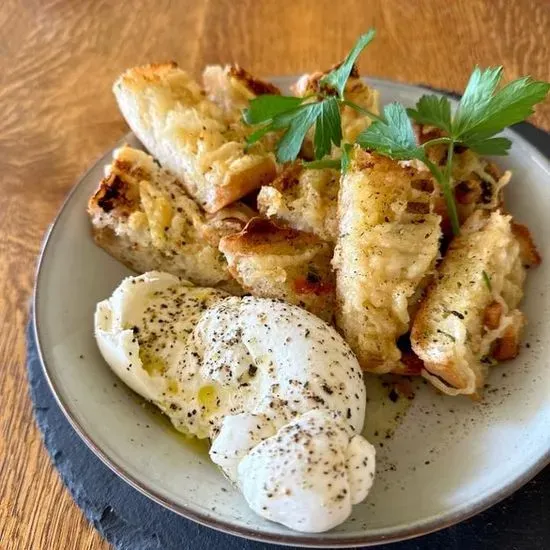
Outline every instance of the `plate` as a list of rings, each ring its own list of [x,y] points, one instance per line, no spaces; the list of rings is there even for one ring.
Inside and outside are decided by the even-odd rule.
[[[512,154],[498,163],[515,172],[507,194],[507,203],[518,220],[529,224],[545,262],[529,274],[523,307],[528,319],[523,351],[517,359],[492,369],[483,403],[437,395],[433,388],[419,382],[414,400],[392,402],[376,379],[367,379],[369,398],[366,434],[377,447],[377,478],[367,501],[355,507],[348,521],[329,532],[316,535],[297,533],[256,516],[237,492],[208,459],[206,446],[186,441],[170,425],[168,421],[120,383],[102,359],[92,335],[95,304],[108,296],[130,271],[93,244],[85,211],[87,200],[96,187],[111,156],[111,150],[94,165],[71,192],[45,239],[38,269],[34,299],[35,330],[44,371],[53,392],[70,423],[97,456],[117,474],[153,500],[186,517],[213,528],[244,537],[287,545],[338,548],[375,544],[417,536],[454,524],[498,502],[532,478],[550,459],[550,281],[550,165],[547,159],[513,131],[504,132],[513,142]],[[395,100],[411,106],[426,89],[371,79],[370,83],[380,91],[383,104]],[[139,147],[137,140],[130,134],[121,141]],[[274,79],[283,89],[287,88],[292,79]]]

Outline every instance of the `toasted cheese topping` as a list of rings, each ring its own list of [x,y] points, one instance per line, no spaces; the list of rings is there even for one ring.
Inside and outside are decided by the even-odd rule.
[[[142,151],[125,146],[114,151],[112,163],[105,168],[105,177],[90,200],[88,210],[95,230],[110,229],[118,238],[130,241],[135,249],[146,251],[146,268],[161,266],[166,270],[183,277],[197,284],[215,285],[231,279],[225,260],[218,250],[218,242],[223,236],[240,231],[252,216],[252,210],[240,202],[210,215],[205,213],[187,194],[182,183],[170,173],[159,167],[149,155]]]
[[[240,66],[235,64],[226,66],[212,65],[207,66],[203,72],[203,82],[208,98],[221,108],[229,121],[236,121],[242,118],[242,110],[247,108],[250,100],[260,95],[269,94],[276,95],[280,94],[280,90],[269,82],[258,79]]]
[[[413,349],[426,365],[423,375],[444,392],[451,395],[462,394],[479,395],[483,386],[494,344],[513,326],[519,329],[523,324],[523,315],[516,309],[522,297],[525,274],[520,255],[520,246],[512,231],[510,217],[498,211],[490,213],[478,209],[462,227],[461,235],[453,240],[438,270],[438,275],[421,305],[412,327],[411,338]],[[488,308],[493,309],[495,303],[498,307],[498,314],[494,315]]]
[[[245,152],[245,139],[249,129],[240,121],[229,121],[222,108],[206,97],[199,85],[184,71],[173,65],[136,67],[127,71],[116,81],[113,89],[121,111],[131,128],[148,149],[161,163],[181,180],[188,193],[208,212],[215,212],[220,209],[273,179],[277,173],[274,157],[260,142],[253,146],[249,152]]]
[[[390,159],[367,153],[356,147],[352,153],[351,165],[341,182],[339,200],[339,236],[333,261],[336,272],[337,325],[357,356],[363,369],[373,372],[383,373],[404,368],[400,363],[401,353],[397,345],[397,339],[409,330],[409,309],[418,297],[417,291],[433,273],[439,253],[440,216],[430,213],[430,193],[416,189],[411,184],[411,178],[406,170]]]
[[[274,182],[261,188],[257,201],[259,211],[263,215],[274,219],[295,229],[311,233],[328,242],[335,243],[337,238],[338,231],[337,210],[340,172],[332,169],[306,169],[298,162],[286,168]]]

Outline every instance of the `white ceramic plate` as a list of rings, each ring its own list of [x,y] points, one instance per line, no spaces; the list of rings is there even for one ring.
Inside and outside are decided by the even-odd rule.
[[[523,307],[529,321],[524,341],[529,344],[516,360],[493,369],[484,402],[478,405],[465,398],[439,397],[428,385],[420,384],[412,403],[392,403],[377,382],[367,381],[372,390],[367,421],[367,434],[378,447],[376,483],[366,502],[356,507],[349,521],[327,533],[318,535],[300,534],[259,518],[209,461],[203,445],[190,445],[172,429],[167,421],[119,383],[99,354],[92,333],[95,303],[109,296],[128,270],[93,244],[85,211],[87,200],[102,176],[103,165],[110,161],[110,152],[97,162],[72,191],[46,238],[38,270],[34,306],[36,334],[46,375],[57,400],[74,428],[95,453],[122,478],[154,500],[180,514],[211,527],[244,537],[285,544],[336,548],[379,543],[420,535],[458,522],[501,500],[526,482],[548,463],[550,452],[550,215],[550,166],[548,160],[513,132],[505,133],[515,142],[510,156],[499,163],[514,170],[513,182],[507,190],[507,203],[518,219],[529,224],[545,261],[529,275]],[[373,80],[385,103],[396,99],[411,106],[425,89]],[[393,436],[385,440],[386,428],[396,428]],[[403,418],[397,424],[391,420],[398,412]],[[285,88],[290,79],[279,79],[278,83]],[[125,140],[138,145],[132,135]]]

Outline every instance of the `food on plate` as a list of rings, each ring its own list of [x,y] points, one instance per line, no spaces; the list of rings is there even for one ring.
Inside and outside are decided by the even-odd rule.
[[[355,435],[348,425],[335,413],[321,410],[312,410],[286,425],[274,435],[255,446],[239,464],[239,478],[242,491],[252,509],[263,513],[266,518],[286,525],[298,531],[321,532],[340,524],[350,516],[352,505],[364,501],[372,485],[375,467],[373,447],[361,435]],[[308,460],[291,461],[293,457],[308,456]]]
[[[228,262],[229,270],[244,290],[258,297],[277,298],[304,308],[327,321],[331,321],[334,310],[335,280],[331,266],[332,246],[312,234],[281,227],[268,220],[261,218],[253,218],[240,233],[229,235],[221,239],[219,247]]]
[[[523,264],[526,268],[539,266],[542,261],[542,258],[539,253],[529,230],[525,225],[519,223],[512,219],[511,223],[512,231],[519,244],[520,250],[520,256]]]
[[[398,338],[408,332],[410,321],[409,310],[419,298],[419,294],[435,272],[436,262],[439,256],[440,216],[431,212],[431,193],[414,188],[408,171],[396,161],[366,152],[355,146],[352,152],[348,170],[341,180],[338,202],[339,236],[333,261],[336,272],[336,324],[357,356],[363,369],[371,372],[384,373],[403,370]]]
[[[292,88],[294,95],[283,95],[277,87],[255,77],[237,65],[206,67],[200,85],[174,63],[129,68],[112,88],[122,114],[151,155],[127,146],[118,149],[88,207],[94,237],[99,246],[142,275],[125,278],[110,298],[96,305],[95,334],[98,345],[109,366],[128,386],[161,409],[181,433],[211,441],[210,458],[241,491],[250,507],[263,517],[303,532],[322,532],[342,523],[369,491],[374,478],[375,450],[361,435],[367,402],[362,372],[422,375],[444,394],[481,397],[490,364],[516,357],[525,320],[519,308],[527,268],[542,261],[527,227],[517,222],[507,211],[503,190],[512,177],[483,156],[506,154],[512,142],[498,133],[531,115],[533,106],[547,95],[550,85],[525,77],[498,89],[503,68],[475,69],[456,110],[445,96],[423,95],[412,109],[395,102],[380,108],[378,92],[360,80],[356,64],[359,54],[374,39],[374,30],[361,35],[348,56],[331,70],[302,76]]]
[[[328,242],[335,243],[337,238],[338,230],[337,210],[340,175],[340,170],[328,168],[320,169],[307,169],[302,162],[294,162],[283,169],[282,173],[270,184],[261,188],[257,198],[258,211],[265,217],[272,218],[277,222],[301,231],[309,232]]]
[[[229,296],[223,290],[195,287],[171,274],[152,271],[136,277],[129,277],[123,280],[109,299],[98,303],[95,314],[95,336],[102,355],[118,377],[134,391],[158,406],[170,417],[178,430],[180,422],[175,414],[180,408],[177,402],[183,380],[178,380],[177,373],[178,364],[187,353],[187,341],[204,310]],[[200,429],[188,430],[202,436],[207,428],[201,425]],[[181,423],[186,426],[186,421],[182,418]]]
[[[116,82],[113,88],[120,110],[131,128],[150,153],[182,182],[190,196],[208,212],[215,212],[274,179],[276,175],[276,166],[273,154],[260,142],[246,148],[247,127],[240,121],[225,118],[224,109],[206,97],[201,87],[187,73],[173,63],[138,67],[127,70]]]
[[[503,206],[503,189],[509,182],[511,178],[511,171],[501,172],[496,164],[485,159],[473,150],[463,147],[458,147],[454,149],[452,169],[452,180],[453,192],[459,220],[462,225],[476,209],[495,210]],[[435,211],[442,216],[442,229],[447,238],[452,238],[452,229],[443,194],[435,179],[426,168],[421,166],[419,175],[433,188]],[[429,159],[443,169],[447,160],[448,151],[446,144],[438,144],[428,147],[426,152]],[[415,125],[415,130],[420,143],[426,143],[430,140],[444,138],[443,132],[433,127],[422,125]]]
[[[96,243],[112,255],[137,272],[159,269],[187,279],[196,284],[210,286],[224,286],[235,292],[240,290],[228,271],[226,261],[218,250],[218,243],[222,236],[240,231],[255,213],[242,203],[235,203],[213,214],[206,214],[187,194],[181,182],[170,173],[159,167],[152,157],[140,150],[125,146],[114,151],[112,163],[106,167],[106,173],[97,190],[89,201],[88,210]]]
[[[346,100],[375,115],[379,114],[379,92],[367,85],[361,78],[357,66],[353,65],[345,86],[344,92]],[[343,140],[348,143],[354,143],[357,137],[371,122],[371,118],[358,110],[348,105],[343,105],[341,109],[341,116]],[[338,66],[338,65],[327,71],[318,71],[311,74],[305,74],[292,86],[292,90],[296,96],[303,97],[318,94],[322,88],[322,79]],[[306,157],[312,158],[312,144],[305,142]]]
[[[162,167],[158,167],[143,153],[133,153],[135,165],[147,164],[149,172],[143,179],[140,169],[116,160],[89,205],[96,239],[101,246],[139,272],[158,268],[205,286],[223,288],[232,293],[274,298],[298,305],[335,324],[359,358],[362,369],[376,373],[425,374],[437,387],[447,386],[436,378],[437,363],[432,356],[425,369],[423,345],[410,339],[411,328],[419,326],[419,311],[426,317],[431,298],[461,242],[461,225],[469,236],[487,231],[485,225],[470,220],[491,219],[490,213],[507,216],[503,190],[512,176],[483,158],[484,154],[505,155],[511,142],[498,134],[508,125],[524,119],[546,95],[550,85],[526,77],[498,90],[503,68],[475,69],[455,113],[447,98],[424,94],[412,109],[395,102],[380,108],[378,92],[360,79],[355,62],[374,37],[374,29],[362,34],[346,58],[330,70],[303,75],[294,85],[290,97],[236,65],[206,67],[201,86],[174,63],[139,67],[127,70],[114,84],[114,92],[125,119]],[[537,265],[541,260],[527,228],[510,219],[510,241],[524,266]],[[517,353],[521,323],[519,318],[491,347],[492,359],[499,360]],[[478,395],[478,382],[446,381],[458,392]],[[488,318],[498,317],[497,306],[488,309]],[[452,239],[450,259],[445,252]]]
[[[253,510],[264,517],[301,531],[320,532],[331,528],[345,520],[351,512],[351,506],[365,498],[372,484],[375,458],[374,448],[360,435],[364,421],[366,398],[361,370],[354,355],[339,334],[322,320],[300,308],[277,301],[251,297],[229,297],[221,290],[195,287],[167,273],[151,272],[137,277],[127,277],[108,299],[98,304],[95,316],[95,333],[99,348],[110,367],[125,383],[168,415],[176,428],[186,434],[212,439],[211,458],[240,489]],[[288,475],[280,475],[291,464]]]
[[[267,94],[280,94],[280,90],[270,82],[259,79],[238,65],[234,64],[225,66],[215,65],[207,66],[203,72],[203,82],[207,97],[222,109],[226,119],[237,121],[242,118],[242,110],[246,108],[250,100],[260,95]]]
[[[424,362],[423,375],[442,391],[450,395],[463,394],[480,395],[485,381],[492,358],[501,361],[515,357],[519,351],[519,340],[525,317],[517,307],[522,297],[525,275],[519,243],[514,234],[511,224],[511,217],[498,211],[491,213],[478,209],[462,226],[461,234],[452,241],[438,270],[438,276],[433,282],[420,306],[412,326],[411,339],[413,350]]]

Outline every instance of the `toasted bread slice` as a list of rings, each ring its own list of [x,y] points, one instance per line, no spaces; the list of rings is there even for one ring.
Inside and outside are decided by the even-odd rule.
[[[357,356],[363,369],[374,373],[401,372],[408,370],[401,362],[401,352],[397,344],[398,338],[409,330],[409,308],[414,307],[421,289],[433,272],[439,254],[440,216],[430,212],[431,193],[413,188],[407,170],[391,159],[371,154],[356,147],[352,150],[350,167],[341,180],[338,209],[339,235],[333,262],[336,272],[336,323],[346,340]]]
[[[345,99],[374,114],[379,114],[379,92],[369,86],[362,80],[356,67],[354,66],[346,84],[344,92]],[[371,119],[352,108],[348,106],[343,106],[341,110],[341,114],[343,141],[350,143],[354,143],[359,133],[370,125]],[[292,86],[292,90],[295,95],[303,97],[320,92],[320,79],[330,71],[318,71],[311,74],[305,74]],[[311,142],[305,146],[311,148]]]
[[[255,296],[262,297],[277,298],[302,307],[328,321],[332,320],[334,301],[334,277],[330,263],[332,255],[332,247],[311,234],[277,226],[269,220],[254,217],[240,233],[222,238],[220,242],[220,249],[227,259],[231,273],[244,289]]]
[[[516,349],[524,319],[517,306],[522,297],[525,274],[522,262],[519,242],[514,235],[511,224],[511,217],[498,211],[491,213],[478,209],[463,226],[460,235],[453,240],[438,270],[438,275],[420,306],[412,326],[411,341],[413,350],[425,363],[423,375],[438,388],[449,395],[466,394],[477,396],[481,393],[492,355],[500,360],[513,357],[512,348]]]
[[[88,208],[96,243],[136,272],[156,270],[166,271],[202,286],[228,285],[233,290],[238,286],[233,283],[224,258],[218,251],[218,244],[221,237],[228,234],[239,232],[253,215],[253,211],[239,202],[214,214],[205,214],[195,202],[187,195],[181,182],[154,162],[153,158],[144,152],[130,147],[125,146],[114,151],[112,164],[106,167],[106,175],[89,201]]]
[[[261,214],[297,230],[313,233],[321,239],[332,243],[336,242],[338,232],[337,211],[340,171],[331,169],[305,169],[301,162],[295,162],[284,169],[278,178],[268,186],[262,187],[257,199],[258,210]]]
[[[259,79],[238,65],[234,64],[225,66],[215,65],[207,66],[203,72],[203,84],[208,98],[220,107],[228,119],[232,121],[239,120],[242,116],[242,110],[248,106],[250,100],[257,96],[266,94],[279,95],[281,90],[269,82]]]
[[[151,65],[129,69],[115,83],[113,89],[121,111],[132,130],[153,156],[182,182],[190,196],[194,199],[208,212],[215,212],[274,179],[276,175],[276,165],[274,157],[260,142],[245,152],[245,139],[249,129],[240,121],[228,121],[220,107],[206,97],[199,85],[185,72],[173,64]]]

